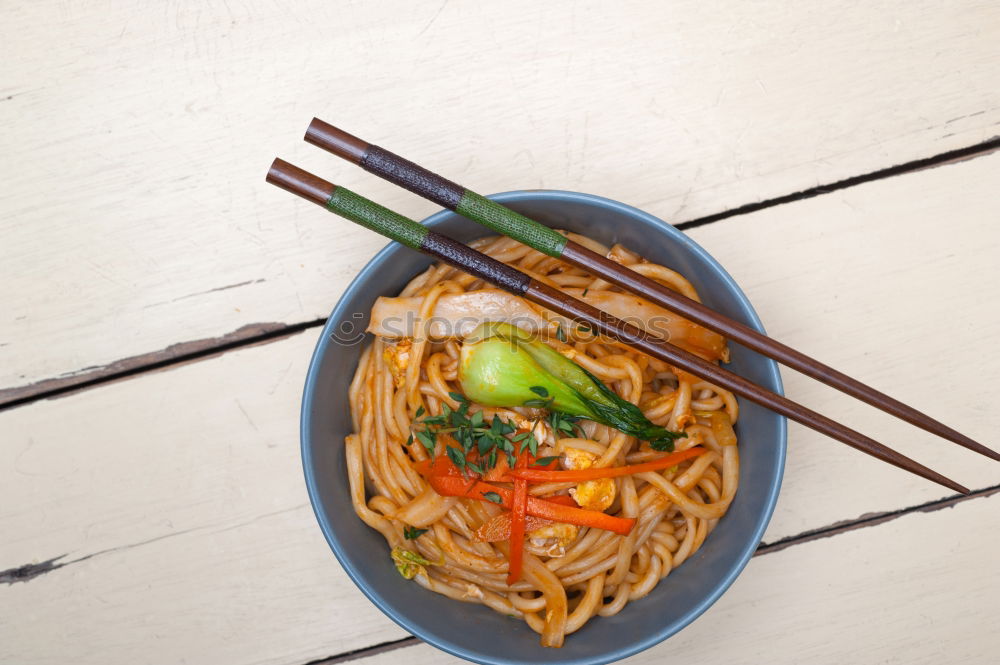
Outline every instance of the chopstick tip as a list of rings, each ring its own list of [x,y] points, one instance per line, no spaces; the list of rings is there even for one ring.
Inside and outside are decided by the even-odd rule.
[[[321,131],[324,126],[329,126],[329,125],[317,117],[313,117],[308,126],[303,138],[308,142],[312,142],[312,137]]]
[[[330,152],[355,164],[360,164],[372,146],[371,144],[327,123],[319,118],[314,117],[308,127],[304,136],[305,141]]]
[[[971,490],[968,488],[956,482],[949,479],[945,478],[946,483],[941,483],[946,486],[963,495],[967,495],[971,494]]]
[[[982,446],[981,448],[976,448],[977,451],[995,461],[1000,461],[1000,453],[991,449]]]
[[[267,182],[320,205],[325,205],[333,194],[336,186],[279,158],[275,158],[268,171],[266,178]]]
[[[267,183],[276,184],[282,172],[284,172],[289,164],[280,158],[275,157],[267,172],[266,179]]]
[[[943,425],[936,423],[940,427],[930,428],[924,428],[950,441],[987,457],[996,461],[1000,461],[1000,453],[963,434]]]

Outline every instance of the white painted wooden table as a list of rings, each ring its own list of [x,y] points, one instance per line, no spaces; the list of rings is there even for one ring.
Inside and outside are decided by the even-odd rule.
[[[383,243],[373,234],[345,226],[263,183],[265,168],[278,153],[415,217],[433,207],[299,141],[311,115],[320,115],[485,192],[542,187],[592,192],[631,203],[684,227],[731,271],[753,300],[770,333],[996,446],[1000,361],[993,348],[1000,325],[1000,6],[991,2],[774,3],[618,2],[202,3],[7,3],[0,24],[0,511],[0,663],[213,663],[295,665],[336,662],[439,664],[457,661],[407,636],[356,591],[329,551],[308,508],[298,457],[298,405],[306,364],[324,318],[350,278]],[[711,611],[675,637],[628,663],[996,663],[1000,614],[1000,467],[786,372],[787,394],[883,439],[976,490],[964,500],[793,425],[783,492],[758,557]]]

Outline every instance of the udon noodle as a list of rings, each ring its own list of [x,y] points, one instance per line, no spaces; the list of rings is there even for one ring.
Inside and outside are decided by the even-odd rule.
[[[390,548],[426,565],[411,566],[412,579],[421,586],[459,601],[477,603],[522,620],[541,635],[542,645],[556,647],[593,617],[617,615],[628,603],[642,598],[701,547],[727,509],[738,488],[739,461],[733,425],[739,410],[732,394],[623,345],[576,327],[568,338],[558,317],[439,263],[414,278],[395,299],[382,299],[373,314],[374,342],[363,351],[349,393],[354,432],[345,438],[352,506],[361,519],[384,536]],[[613,499],[604,513],[637,520],[628,535],[553,522],[526,535],[522,579],[509,587],[507,581],[509,542],[483,542],[475,532],[505,510],[492,502],[438,495],[414,466],[430,456],[424,446],[411,444],[417,414],[437,414],[460,405],[451,393],[462,392],[457,377],[462,331],[449,309],[471,317],[499,317],[536,330],[544,342],[597,377],[623,399],[639,406],[650,422],[687,434],[675,442],[677,451],[700,445],[708,452],[665,470],[628,475],[610,480]],[[470,412],[482,410],[488,422],[495,414],[517,428],[534,432],[540,444],[538,456],[559,456],[562,468],[611,467],[644,462],[662,456],[648,445],[613,428],[585,420],[573,436],[553,431],[542,410],[528,407],[494,408],[472,404]],[[501,236],[471,243],[479,250],[538,279],[611,310],[626,294],[577,268]],[[660,313],[672,340],[712,360],[727,359],[724,340],[630,295],[629,309],[650,328],[652,315]],[[572,239],[696,300],[699,296],[685,277],[621,247],[607,248],[587,238],[568,233]],[[585,500],[583,483],[540,483],[529,486],[532,497],[572,494],[578,503]],[[413,315],[403,330],[389,331],[387,317],[407,312]]]

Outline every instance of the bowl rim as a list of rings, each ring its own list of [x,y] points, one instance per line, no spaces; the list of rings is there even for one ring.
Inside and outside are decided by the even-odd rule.
[[[320,502],[310,445],[311,414],[320,365],[344,305],[400,246],[391,241],[371,258],[341,294],[326,323],[312,355],[305,381],[300,416],[300,450],[308,495],[314,514],[328,544],[352,581],[370,601],[395,623],[410,634],[452,655],[486,665],[525,665],[525,661],[502,658],[485,659],[470,652],[441,635],[431,634],[414,625],[385,598],[370,588],[359,571],[351,564],[344,544],[336,536]],[[763,510],[758,516],[758,521],[731,568],[717,579],[706,595],[680,618],[648,636],[611,651],[563,662],[567,665],[600,665],[618,661],[659,644],[689,625],[711,607],[743,571],[757,549],[773,514],[781,487],[787,453],[787,418],[779,416],[777,424],[777,458]],[[656,216],[634,207],[602,196],[565,190],[527,189],[492,194],[486,197],[500,203],[536,200],[572,201],[612,210],[627,216],[640,218],[662,229],[665,234],[709,265],[727,287],[733,291],[749,316],[749,325],[763,334],[765,329],[750,300],[729,273],[703,248],[679,229]],[[783,394],[783,385],[777,361],[765,357],[767,378],[772,381],[778,394]],[[445,208],[422,220],[422,224],[432,227],[458,213]],[[484,227],[484,236],[493,233]]]

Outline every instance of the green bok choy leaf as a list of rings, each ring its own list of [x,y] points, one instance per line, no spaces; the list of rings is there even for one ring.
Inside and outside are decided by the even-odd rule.
[[[506,323],[492,322],[480,325],[464,340],[460,357],[459,380],[468,399],[486,406],[505,407],[529,406],[546,408],[552,411],[601,423],[648,442],[654,450],[673,451],[675,439],[686,435],[681,432],[673,432],[649,422],[638,407],[622,399],[597,378],[526,331]]]

